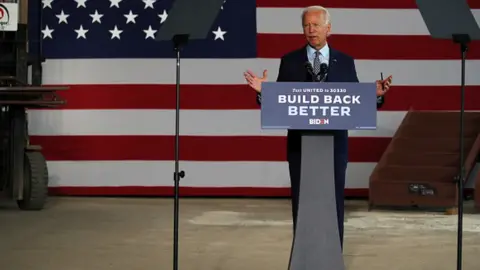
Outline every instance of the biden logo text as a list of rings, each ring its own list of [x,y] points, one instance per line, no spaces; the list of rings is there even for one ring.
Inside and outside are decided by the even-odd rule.
[[[329,119],[309,119],[309,124],[312,125],[322,125],[329,124]]]

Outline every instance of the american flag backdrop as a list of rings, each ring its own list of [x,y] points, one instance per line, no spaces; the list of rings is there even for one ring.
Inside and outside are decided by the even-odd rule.
[[[181,183],[183,194],[226,195],[261,195],[272,196],[289,194],[289,183],[284,131],[265,131],[260,128],[260,113],[253,91],[246,86],[242,73],[248,68],[260,74],[268,68],[270,81],[276,79],[280,56],[303,45],[300,15],[303,7],[311,5],[323,5],[331,11],[333,35],[329,39],[329,45],[354,57],[360,82],[379,80],[380,72],[393,75],[393,87],[386,97],[386,104],[378,114],[378,130],[350,132],[350,150],[346,194],[366,193],[370,175],[409,108],[420,110],[455,110],[459,108],[460,50],[449,40],[432,40],[413,0],[315,0],[226,0],[206,40],[191,42],[183,53],[181,77],[181,168],[187,172]],[[43,145],[51,176],[50,185],[55,192],[65,194],[170,194],[172,190],[174,166],[175,96],[175,58],[171,42],[154,41],[155,33],[167,19],[172,0],[44,0],[30,2],[30,9],[43,8],[42,35],[30,37],[42,39],[45,58],[43,83],[47,85],[68,85],[71,89],[62,94],[68,101],[67,105],[58,109],[33,110],[28,113],[32,142]],[[480,44],[474,41],[468,53],[467,70],[467,109],[480,110]],[[480,19],[480,1],[468,1],[476,17]],[[35,12],[30,12],[30,30],[38,27]]]

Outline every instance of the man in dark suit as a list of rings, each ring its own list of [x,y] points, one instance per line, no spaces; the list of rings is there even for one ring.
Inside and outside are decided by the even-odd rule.
[[[328,64],[328,72],[325,82],[359,82],[353,58],[327,45],[327,37],[330,33],[331,28],[329,11],[321,6],[313,6],[305,9],[302,15],[303,31],[307,41],[306,45],[285,55],[281,58],[277,82],[301,82],[312,81],[312,76],[304,66],[307,61],[311,64],[314,74],[320,74],[320,67],[322,63]],[[334,134],[334,164],[336,203],[337,207],[337,217],[341,244],[343,248],[344,202],[344,193],[346,173],[348,158],[348,130],[331,130],[333,131],[312,131]],[[301,133],[311,131],[289,130],[287,137],[287,158],[289,166],[291,189],[293,224],[295,232],[299,199],[301,160]],[[262,78],[257,77],[253,72],[247,71],[244,75],[247,82],[257,93],[257,101],[261,104],[261,83],[267,80],[267,70],[264,70]],[[385,79],[377,82],[377,109],[384,103],[384,94],[390,87],[392,75]]]

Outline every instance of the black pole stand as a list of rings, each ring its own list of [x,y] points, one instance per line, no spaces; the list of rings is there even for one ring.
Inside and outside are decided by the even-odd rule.
[[[178,259],[179,225],[179,185],[180,179],[185,177],[185,172],[179,170],[179,140],[180,118],[180,52],[183,47],[188,43],[189,38],[189,34],[180,34],[173,36],[172,40],[174,44],[174,49],[176,52],[176,108],[175,131],[175,161],[174,184],[174,222],[173,265],[173,270],[178,270]]]
[[[461,270],[462,268],[463,237],[463,212],[464,208],[463,204],[464,194],[465,169],[464,164],[464,132],[465,90],[465,78],[466,54],[468,50],[468,44],[471,40],[469,34],[454,34],[452,36],[454,43],[460,44],[461,54],[461,93],[460,116],[460,136],[459,140],[460,146],[460,154],[459,175],[456,179],[458,187],[458,217],[457,240],[457,270]]]

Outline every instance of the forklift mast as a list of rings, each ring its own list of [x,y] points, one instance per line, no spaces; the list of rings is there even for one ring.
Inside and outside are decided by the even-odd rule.
[[[48,172],[47,163],[41,151],[41,146],[30,145],[28,131],[27,111],[32,108],[53,107],[65,104],[65,101],[56,96],[56,91],[69,89],[65,87],[42,87],[42,64],[45,60],[42,56],[41,24],[42,16],[42,9],[30,11],[38,13],[39,22],[34,23],[40,29],[32,29],[37,32],[38,40],[29,39],[28,14],[28,0],[0,0],[0,129],[0,191],[12,199],[17,201],[19,208],[25,210],[42,210],[48,198]],[[31,72],[27,71],[31,66]]]
[[[3,28],[0,23],[0,77],[13,77],[24,84],[31,80],[34,85],[41,85],[41,66],[42,62],[41,51],[41,40],[34,41],[32,45],[33,51],[28,51],[29,42],[28,41],[28,0],[0,0],[0,13],[5,17],[8,13],[10,21],[14,16],[13,12],[16,11],[17,15],[17,27],[16,31],[9,31]],[[31,65],[33,77],[29,78],[28,68]],[[16,9],[12,10],[11,5],[17,5]],[[39,20],[41,20],[41,10],[39,10]],[[3,18],[0,18],[1,23]]]

